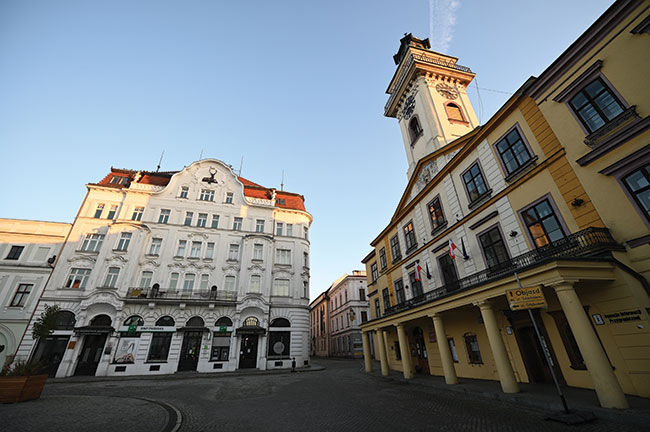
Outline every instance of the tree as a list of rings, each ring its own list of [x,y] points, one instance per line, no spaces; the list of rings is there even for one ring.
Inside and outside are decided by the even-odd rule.
[[[34,323],[32,333],[32,338],[37,339],[45,338],[51,334],[55,327],[60,311],[59,305],[45,305],[45,311],[41,315]]]

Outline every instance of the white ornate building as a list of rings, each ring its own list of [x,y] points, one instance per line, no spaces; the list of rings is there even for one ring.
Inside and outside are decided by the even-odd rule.
[[[58,304],[62,311],[57,329],[47,341],[33,341],[28,331],[16,356],[46,362],[54,376],[91,375],[168,374],[183,370],[206,372],[231,371],[242,368],[289,368],[294,357],[298,366],[308,365],[309,228],[313,218],[305,209],[303,196],[260,186],[236,175],[229,166],[218,160],[203,159],[177,172],[139,172],[115,169],[97,184],[91,184],[39,305],[36,316],[48,305]]]
[[[362,358],[363,352],[362,339],[360,325],[369,320],[369,303],[367,295],[367,286],[366,271],[358,270],[353,270],[352,274],[341,276],[328,290],[330,318],[331,356],[336,357],[345,357]]]

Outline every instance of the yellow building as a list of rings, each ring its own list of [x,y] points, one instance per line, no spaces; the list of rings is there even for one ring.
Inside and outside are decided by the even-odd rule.
[[[594,389],[603,407],[627,408],[626,394],[650,397],[650,235],[650,148],[649,141],[650,77],[650,1],[619,1],[612,6],[538,78],[530,78],[485,125],[478,126],[465,90],[474,77],[470,69],[456,64],[458,59],[430,51],[428,41],[406,35],[395,58],[397,69],[387,91],[390,95],[385,114],[399,120],[409,163],[409,182],[389,225],[372,241],[373,251],[365,257],[372,319],[362,326],[367,371],[371,369],[370,340],[372,336],[383,375],[391,369],[402,371],[407,380],[417,373],[443,375],[449,385],[463,378],[499,380],[504,392],[519,392],[518,383],[551,382],[551,366],[562,384]],[[544,294],[545,307],[514,311],[507,295],[520,284]],[[542,343],[536,336],[531,315],[540,328]],[[544,357],[546,347],[553,367]]]

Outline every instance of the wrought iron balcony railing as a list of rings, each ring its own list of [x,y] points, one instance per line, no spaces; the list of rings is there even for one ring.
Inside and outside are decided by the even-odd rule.
[[[425,304],[446,296],[474,288],[485,283],[490,282],[521,271],[558,259],[572,259],[593,256],[601,252],[615,250],[622,250],[622,246],[617,243],[606,228],[591,227],[572,234],[549,244],[513,258],[498,265],[473,274],[398,304],[392,306],[386,309],[384,316]]]
[[[144,288],[134,287],[129,289],[126,298],[127,301],[133,301],[144,300],[148,301],[155,300],[172,300],[195,301],[225,301],[234,302],[237,298],[237,292],[233,291],[222,291],[206,289],[195,290],[189,291],[159,288]]]

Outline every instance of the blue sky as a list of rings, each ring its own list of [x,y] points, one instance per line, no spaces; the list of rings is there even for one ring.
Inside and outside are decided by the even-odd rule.
[[[431,20],[429,0],[309,1],[35,1],[5,0],[0,3],[0,183],[2,187],[0,217],[71,222],[83,198],[86,183],[99,181],[112,166],[154,171],[164,149],[163,170],[178,170],[203,156],[217,158],[238,168],[243,155],[243,176],[268,187],[279,187],[284,169],[286,190],[303,194],[314,221],[311,233],[312,299],[342,274],[362,267],[360,260],[370,251],[369,242],[388,224],[406,184],[407,163],[396,120],[383,117],[387,86],[395,68],[392,58],[404,33],[428,38],[432,26],[434,47],[441,46],[476,73],[481,99],[472,85],[469,96],[483,124],[530,75],[538,75],[610,5],[612,1],[432,1],[439,12]]]

